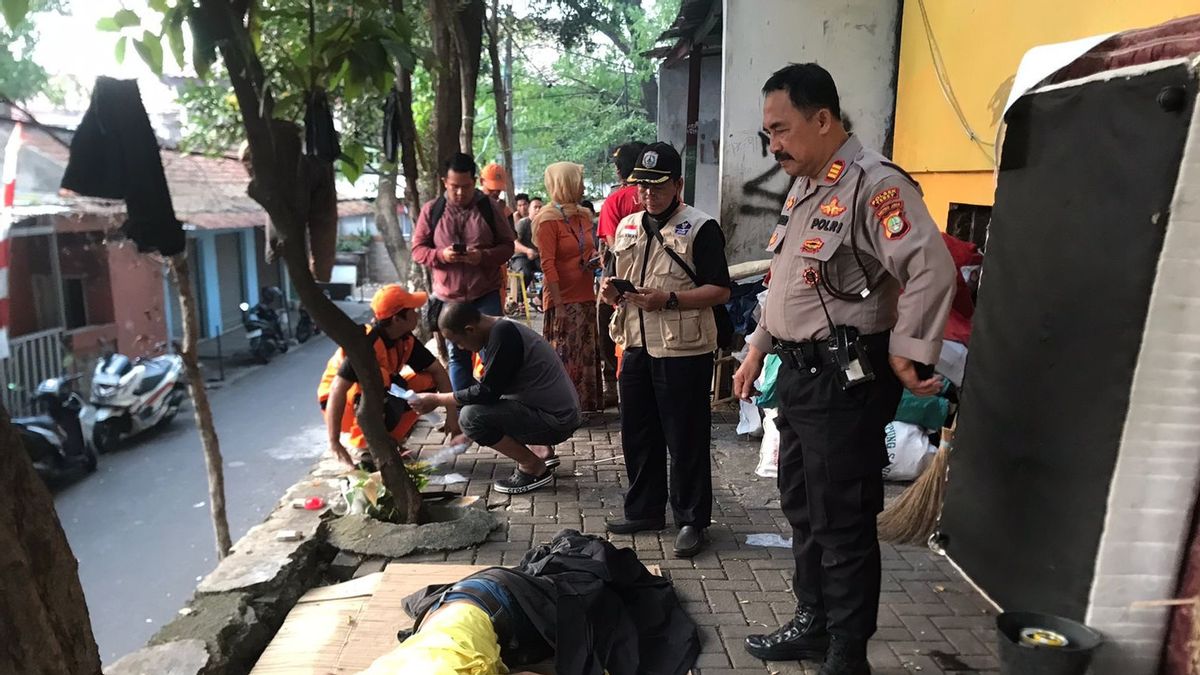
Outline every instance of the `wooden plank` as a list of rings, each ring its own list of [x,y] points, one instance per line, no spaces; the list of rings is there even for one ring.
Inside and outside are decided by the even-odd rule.
[[[403,609],[403,599],[429,585],[451,583],[489,567],[468,565],[406,564],[392,562],[383,573],[383,577],[353,629],[337,663],[335,673],[355,673],[368,667],[379,657],[397,646],[396,634],[399,629],[412,627],[413,621]]]
[[[335,672],[338,660],[358,618],[367,604],[369,596],[356,597],[309,602],[297,605],[288,615],[285,621],[252,670],[250,675],[324,675]]]
[[[298,603],[306,603],[360,597],[368,597],[373,595],[383,576],[382,571],[341,583],[312,589],[299,598]]]

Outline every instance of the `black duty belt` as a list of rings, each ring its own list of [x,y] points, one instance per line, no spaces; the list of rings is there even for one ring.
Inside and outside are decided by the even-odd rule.
[[[836,367],[836,356],[830,351],[828,339],[793,342],[772,338],[772,352],[780,356],[782,365],[798,370],[805,370],[815,373],[823,366],[832,365]],[[886,354],[889,346],[890,330],[858,337],[870,354]]]

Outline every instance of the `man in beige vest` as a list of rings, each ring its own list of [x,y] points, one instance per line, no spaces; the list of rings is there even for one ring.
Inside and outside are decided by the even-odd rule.
[[[668,495],[678,533],[673,549],[677,557],[691,557],[701,549],[712,508],[710,441],[711,413],[709,395],[718,336],[713,307],[725,303],[731,295],[723,232],[715,219],[679,201],[683,187],[681,155],[669,144],[657,142],[643,149],[627,182],[637,184],[643,210],[623,218],[617,226],[612,249],[616,260],[614,277],[606,277],[600,289],[603,300],[617,307],[609,326],[613,340],[624,349],[618,378],[623,451],[629,480],[623,518],[607,523],[608,531],[620,534],[663,529]],[[668,452],[671,460],[669,491],[667,465]]]

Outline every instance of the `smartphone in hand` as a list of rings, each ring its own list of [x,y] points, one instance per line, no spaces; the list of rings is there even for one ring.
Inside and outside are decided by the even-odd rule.
[[[635,294],[638,292],[636,287],[629,281],[625,279],[617,277],[610,278],[610,284],[622,295],[627,293],[631,294]]]
[[[455,242],[452,246],[452,250],[457,254],[467,254],[467,246],[463,243],[459,242]]]

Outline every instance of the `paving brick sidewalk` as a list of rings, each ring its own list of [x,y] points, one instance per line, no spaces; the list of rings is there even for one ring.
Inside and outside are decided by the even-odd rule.
[[[608,536],[616,546],[633,546],[643,563],[657,563],[673,583],[690,616],[699,625],[703,644],[695,675],[724,675],[732,673],[816,674],[819,663],[764,662],[749,656],[741,646],[744,635],[771,630],[793,615],[795,602],[790,591],[792,562],[790,549],[745,545],[746,534],[775,532],[786,536],[791,532],[779,508],[773,480],[754,476],[758,442],[740,441],[733,434],[735,416],[714,417],[714,521],[705,551],[690,560],[675,559],[671,554],[675,531]],[[615,414],[611,412],[599,423],[579,430],[569,443],[558,446],[562,462],[555,486],[512,497],[491,491],[491,482],[512,472],[512,463],[489,450],[473,448],[439,473],[458,472],[470,480],[448,488],[482,497],[504,523],[485,543],[471,550],[405,557],[405,562],[446,562],[512,566],[534,545],[547,540],[564,527],[602,535],[606,518],[620,515],[625,478]],[[878,633],[870,645],[870,659],[876,675],[997,672],[992,613],[988,606],[946,561],[922,548],[883,546],[883,581]],[[441,435],[419,426],[408,447],[431,449],[441,446]]]

